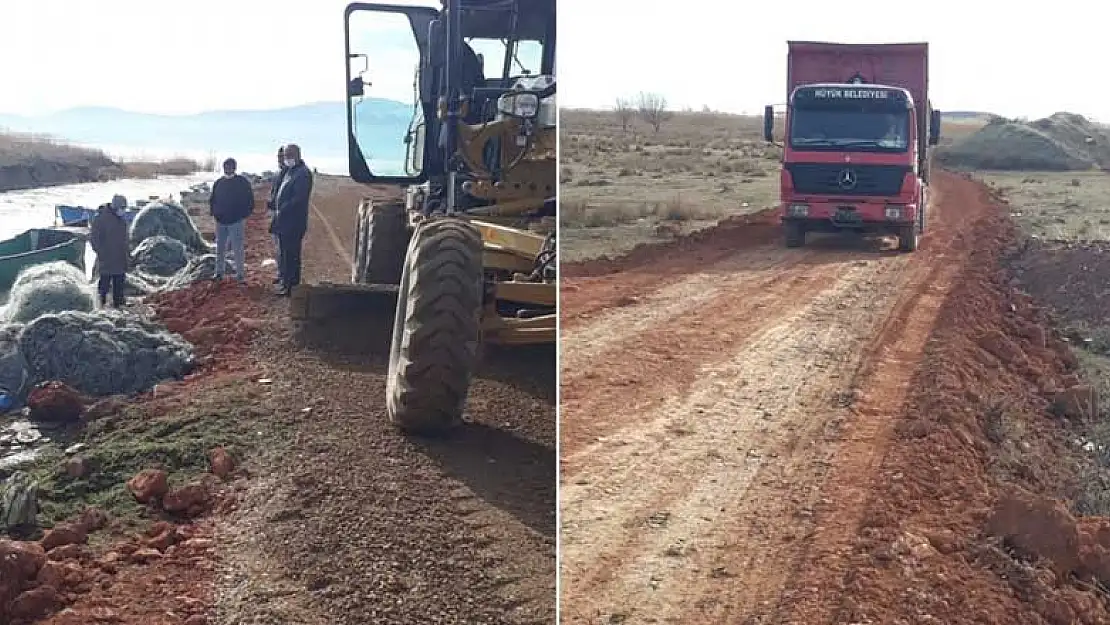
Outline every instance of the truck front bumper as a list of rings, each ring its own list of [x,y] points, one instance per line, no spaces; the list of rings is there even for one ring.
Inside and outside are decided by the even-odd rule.
[[[784,223],[792,222],[802,224],[805,230],[813,232],[826,232],[855,231],[863,233],[885,233],[896,232],[916,223],[918,216],[918,207],[914,204],[901,204],[882,202],[789,201],[783,204],[781,216]]]

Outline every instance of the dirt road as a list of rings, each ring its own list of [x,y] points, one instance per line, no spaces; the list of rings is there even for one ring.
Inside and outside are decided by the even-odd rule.
[[[974,224],[996,211],[980,186],[958,175],[937,173],[930,233],[917,254],[901,255],[835,238],[816,240],[802,250],[784,250],[767,221],[724,227],[696,242],[614,267],[587,265],[565,269],[562,302],[562,617],[564,623],[707,623],[836,622],[828,596],[808,606],[801,621],[791,618],[801,609],[784,600],[804,558],[849,552],[883,454],[938,313],[975,243]]]
[[[273,379],[272,409],[296,417],[290,439],[279,443],[259,462],[237,513],[221,525],[223,568],[216,598],[219,623],[478,623],[553,624],[555,556],[554,352],[518,354],[501,360],[494,353],[474,382],[467,413],[471,423],[455,440],[433,441],[402,437],[387,421],[384,406],[385,346],[369,338],[382,333],[366,320],[337,321],[327,334],[306,342],[292,333],[285,301],[275,300],[268,333],[254,354],[264,375]],[[306,281],[348,281],[356,204],[368,189],[343,178],[318,178],[308,235],[304,247]]]

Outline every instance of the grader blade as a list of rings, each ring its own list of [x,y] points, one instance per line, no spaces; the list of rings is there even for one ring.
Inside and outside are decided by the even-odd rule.
[[[347,283],[324,283],[299,285],[291,295],[290,312],[293,321],[318,323],[341,317],[381,318],[391,323],[396,307],[398,287],[394,285],[371,285]]]

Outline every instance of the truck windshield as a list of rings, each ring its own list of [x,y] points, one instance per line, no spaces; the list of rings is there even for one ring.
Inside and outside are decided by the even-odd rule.
[[[807,150],[835,150],[897,152],[905,151],[909,145],[909,111],[890,112],[842,110],[795,109],[791,114],[790,133],[791,148]]]

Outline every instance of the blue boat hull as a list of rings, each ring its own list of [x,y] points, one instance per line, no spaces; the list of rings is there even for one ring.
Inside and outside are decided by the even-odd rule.
[[[63,226],[86,226],[90,224],[93,217],[95,217],[96,209],[92,209],[80,206],[56,205],[56,209],[57,221]],[[124,215],[125,221],[129,223],[134,219],[135,215],[139,212],[139,208],[128,208]]]

